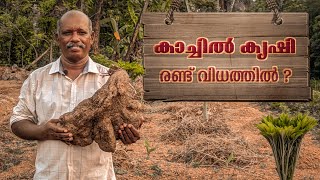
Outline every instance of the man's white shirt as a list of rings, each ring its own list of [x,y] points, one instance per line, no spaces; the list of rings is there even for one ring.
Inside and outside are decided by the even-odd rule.
[[[10,126],[17,121],[25,120],[29,120],[39,125],[45,123],[51,119],[57,119],[63,114],[71,111],[83,100],[90,97],[103,85],[108,81],[108,68],[94,62],[90,58],[83,72],[74,80],[67,77],[63,72],[60,58],[49,64],[32,72],[22,86],[17,106],[13,110],[13,114],[10,120]],[[45,141],[38,141],[37,148],[37,153],[35,165],[36,169],[34,179],[50,179],[54,180],[63,179],[75,180],[82,179],[116,180],[112,161],[112,153],[102,151],[95,142],[88,146],[84,147],[68,145],[61,141],[55,140],[47,140]]]

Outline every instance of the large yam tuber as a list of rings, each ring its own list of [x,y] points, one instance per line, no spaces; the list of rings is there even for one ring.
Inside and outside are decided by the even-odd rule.
[[[118,132],[120,125],[124,123],[131,124],[136,128],[140,128],[143,118],[141,111],[141,105],[139,101],[134,99],[135,90],[130,83],[130,79],[125,70],[115,70],[109,78],[108,82],[104,85],[90,98],[84,100],[77,105],[72,112],[65,113],[59,118],[61,122],[62,126],[66,127],[73,135],[73,141],[70,143],[74,145],[85,146],[90,144],[94,141],[98,143],[101,150],[108,152],[114,152],[116,145],[116,139],[119,139]]]

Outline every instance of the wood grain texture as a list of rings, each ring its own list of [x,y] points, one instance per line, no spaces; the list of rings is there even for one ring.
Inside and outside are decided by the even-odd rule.
[[[195,86],[181,87],[170,87],[164,88],[158,87],[157,90],[151,91],[153,92],[146,91],[144,95],[146,99],[151,100],[182,101],[180,100],[187,101],[307,101],[311,100],[311,88],[309,87],[271,87],[265,87],[259,86],[255,87],[251,87],[247,85],[242,86],[240,85],[227,85],[229,86],[224,88],[220,86],[214,87],[211,83],[206,87]]]
[[[308,36],[308,32],[309,30],[307,26],[303,24],[294,24],[275,26],[276,25],[264,24],[258,25],[253,28],[251,24],[239,24],[221,25],[217,25],[210,27],[206,24],[191,24],[187,26],[183,24],[163,25],[153,24],[144,24],[145,32],[145,38],[149,37],[156,38],[165,38],[163,39],[172,38],[177,38],[202,37],[282,37],[287,34],[293,37],[304,37]]]
[[[148,69],[151,68],[177,68],[181,67],[182,68],[186,68],[189,66],[205,67],[210,66],[215,66],[219,68],[247,68],[253,66],[270,67],[275,65],[281,67],[303,67],[308,68],[309,59],[305,57],[271,57],[264,61],[259,61],[254,58],[246,57],[248,58],[234,58],[230,57],[228,58],[214,57],[210,57],[202,59],[191,59],[193,60],[182,58],[184,57],[172,56],[168,57],[164,56],[144,56],[144,67]]]
[[[283,13],[284,24],[277,26],[270,23],[273,13],[174,13],[175,22],[171,25],[164,25],[165,13],[146,13],[142,19],[144,26],[144,48],[143,46],[144,57],[143,64],[145,68],[144,85],[145,93],[143,98],[146,100],[181,101],[307,101],[311,100],[311,90],[309,80],[309,64],[308,13]],[[188,53],[178,54],[154,54],[153,47],[161,41],[168,41],[173,44],[176,41],[183,41],[187,44],[195,44],[198,37],[206,37],[210,41],[225,41],[227,37],[234,37],[235,51],[233,54],[204,54],[202,59],[187,59]],[[250,70],[254,66],[259,66],[261,70],[271,70],[272,66],[277,66],[279,74],[279,82],[273,82],[198,82],[197,75],[198,71],[202,69],[206,69],[210,66],[214,66],[218,70]],[[247,41],[255,41],[259,44],[266,39],[271,45],[287,37],[294,37],[296,40],[296,54],[270,54],[266,60],[258,61],[255,54],[250,55],[240,53],[239,46]],[[167,83],[160,82],[160,71],[165,69],[168,70],[186,70],[190,66],[195,66],[196,69],[193,73],[193,81],[189,83],[165,82]],[[291,69],[293,73],[290,79],[289,83],[284,83],[284,77],[283,70],[286,68]]]
[[[192,13],[174,12],[174,20],[173,24],[219,24],[223,25],[234,24],[271,24],[271,20],[273,16],[273,13]],[[283,25],[294,24],[303,24],[308,25],[308,13],[281,13],[283,20],[284,18]],[[149,13],[144,14],[142,18],[142,24],[165,24],[164,20],[166,16],[166,13]]]

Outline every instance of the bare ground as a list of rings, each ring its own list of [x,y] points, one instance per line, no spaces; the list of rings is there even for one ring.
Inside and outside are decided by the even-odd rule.
[[[224,122],[228,129],[231,131],[228,136],[231,143],[235,139],[240,140],[246,144],[242,149],[234,149],[241,151],[249,152],[251,160],[245,165],[239,165],[227,159],[221,159],[222,165],[211,165],[204,166],[200,164],[193,163],[186,163],[174,161],[172,157],[178,151],[187,153],[187,149],[186,142],[192,145],[191,137],[177,142],[164,139],[164,135],[181,123],[184,118],[201,117],[202,102],[175,102],[167,103],[155,101],[157,102],[147,102],[145,117],[146,121],[143,125],[141,130],[142,138],[136,144],[125,146],[118,142],[117,146],[117,150],[114,157],[115,170],[117,174],[117,179],[123,180],[130,179],[197,179],[203,180],[216,179],[236,179],[269,180],[278,179],[272,154],[271,149],[266,140],[260,135],[256,125],[268,113],[259,111],[259,106],[253,103],[243,103],[223,102],[209,103],[209,121],[214,125],[218,122]],[[34,163],[36,142],[21,140],[13,135],[8,128],[8,124],[12,109],[17,102],[20,88],[22,84],[21,81],[0,81],[0,148],[0,179],[31,179],[34,172]],[[320,180],[320,147],[319,143],[312,134],[308,133],[304,138],[297,167],[295,173],[295,179],[300,180]],[[146,158],[147,154],[144,143],[145,139],[149,142],[150,146],[157,148],[150,155],[149,159]],[[247,157],[234,157],[239,159]],[[225,137],[221,134],[220,138]],[[195,141],[194,144],[199,143]]]

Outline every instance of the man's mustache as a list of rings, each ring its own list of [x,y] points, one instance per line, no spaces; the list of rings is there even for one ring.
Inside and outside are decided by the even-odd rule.
[[[69,44],[68,42],[66,46],[67,48],[68,49],[69,49],[73,47],[79,47],[83,49],[87,46],[86,45],[80,42],[81,43],[77,43],[69,42]]]

